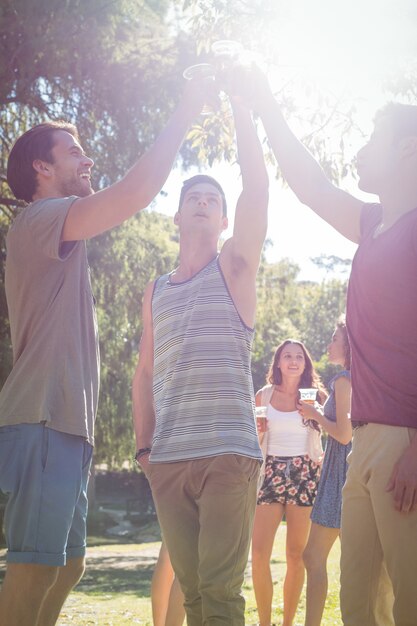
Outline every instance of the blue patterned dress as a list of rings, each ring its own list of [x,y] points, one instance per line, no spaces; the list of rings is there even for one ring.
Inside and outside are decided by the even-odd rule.
[[[340,528],[341,520],[342,488],[345,482],[347,469],[347,465],[346,458],[351,449],[351,443],[345,445],[340,443],[329,435],[327,441],[325,453],[317,495],[313,507],[311,515],[311,520],[315,523],[326,527],[335,528]],[[350,380],[350,372],[345,369],[334,376],[330,382],[330,388],[331,392],[323,407],[325,417],[332,421],[336,422],[336,406],[334,384],[337,379],[343,376]]]

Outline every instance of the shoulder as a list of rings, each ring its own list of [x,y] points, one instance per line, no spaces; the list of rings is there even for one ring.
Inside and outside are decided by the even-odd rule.
[[[350,372],[344,371],[338,374],[333,380],[333,387],[335,392],[342,391],[348,391],[351,389],[351,385]]]
[[[157,281],[158,280],[153,280],[148,283],[143,293],[143,308],[147,307],[151,305],[152,299]]]
[[[259,398],[266,404],[269,402],[274,390],[274,385],[268,384],[263,387],[256,392],[256,397]]]
[[[10,241],[21,247],[28,245],[33,252],[39,253],[43,257],[55,260],[66,261],[71,257],[84,258],[86,254],[86,247],[84,241],[61,242],[61,238],[64,225],[68,212],[73,203],[77,200],[75,196],[60,198],[43,198],[35,201],[25,207],[15,219],[10,229]],[[27,249],[23,253],[26,257],[29,253]]]
[[[158,279],[148,282],[145,288],[144,293],[144,298],[149,297],[153,292]]]
[[[170,274],[164,274],[149,282],[147,286],[146,285],[145,294],[147,291],[150,295],[150,297],[152,297],[156,291],[160,291],[163,287],[169,283],[169,280]]]
[[[259,389],[257,393],[259,393],[267,391],[269,392],[272,391],[274,386],[272,384],[268,384]]]
[[[43,198],[35,201],[30,204],[23,210],[27,216],[33,217],[45,213],[67,212],[70,207],[78,198],[77,196],[67,196],[69,197],[49,198]]]
[[[331,380],[331,383],[333,383],[338,380],[344,378],[349,380],[349,382],[351,378],[351,374],[350,370],[343,369],[335,374]]]
[[[34,222],[50,220],[53,216],[65,216],[69,208],[77,198],[75,197],[68,197],[66,198],[45,198],[34,201],[27,205],[17,213],[13,220],[11,229],[14,230],[27,225],[31,226]]]

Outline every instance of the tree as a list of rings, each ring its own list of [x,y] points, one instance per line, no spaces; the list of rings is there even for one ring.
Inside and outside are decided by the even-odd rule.
[[[350,271],[351,265],[352,262],[350,258],[345,259],[332,255],[326,255],[322,254],[321,256],[310,259],[319,269],[325,270],[326,274],[330,273],[333,274],[337,273],[341,274],[345,274]]]
[[[331,279],[320,284],[314,283],[304,283],[299,285],[298,289],[299,297],[297,311],[293,311],[302,341],[307,344],[314,360],[319,360],[325,352],[335,327],[336,322],[341,313],[345,311],[347,282],[336,279]]]
[[[257,307],[252,360],[252,375],[255,389],[262,387],[275,349],[280,342],[289,337],[295,337],[299,334],[293,322],[291,314],[294,292],[294,285],[299,269],[297,265],[286,259],[274,264],[269,264],[263,259],[257,277]]]
[[[327,347],[334,330],[337,319],[345,310],[347,281],[340,279],[325,280],[321,283],[297,281],[299,268],[287,258],[278,263],[268,264],[263,260],[258,274],[257,285],[257,310],[252,362],[252,373],[255,389],[259,389],[265,382],[265,378],[275,349],[284,340],[290,338],[302,341],[311,353],[313,360],[319,363],[319,371],[324,374],[324,382],[329,381],[328,371],[333,372],[332,366],[329,369],[326,355]]]
[[[147,282],[171,270],[176,262],[178,251],[176,230],[171,219],[153,212],[146,211],[119,227],[89,242],[89,259],[91,264],[93,292],[95,296],[100,337],[101,369],[101,384],[96,431],[96,462],[105,462],[111,467],[120,467],[125,460],[134,457],[134,438],[132,425],[131,394],[131,382],[137,359],[141,325],[142,296]]]
[[[93,186],[99,188],[116,181],[150,144],[156,136],[177,99],[181,84],[179,68],[187,64],[194,50],[186,44],[187,36],[179,30],[172,29],[165,18],[172,3],[168,0],[91,0],[87,3],[80,0],[43,0],[33,3],[22,0],[4,0],[0,7],[0,108],[3,116],[0,131],[0,345],[1,351],[0,384],[5,380],[12,362],[4,287],[4,266],[6,255],[5,236],[14,212],[23,204],[16,201],[6,183],[6,167],[8,154],[14,140],[31,126],[45,120],[63,118],[77,124],[86,153],[93,155],[96,165],[93,171]],[[193,159],[193,153],[186,145],[181,153],[185,167]]]
[[[6,158],[13,140],[35,123],[48,119],[64,118],[78,125],[85,149],[96,159],[95,186],[100,187],[114,181],[151,143],[176,100],[181,86],[178,67],[187,63],[187,55],[186,35],[171,30],[166,20],[167,10],[172,3],[167,0],[120,0],[116,3],[105,0],[65,0],[42,0],[36,4],[21,0],[5,0],[0,9],[0,106],[2,110],[0,157],[0,204],[3,209],[11,202],[11,195],[5,183]],[[192,153],[183,151],[185,163]]]

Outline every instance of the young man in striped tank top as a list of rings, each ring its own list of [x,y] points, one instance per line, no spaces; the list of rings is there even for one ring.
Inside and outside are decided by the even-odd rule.
[[[175,270],[151,283],[146,289],[143,305],[143,329],[138,364],[133,383],[133,400],[138,462],[149,478],[161,526],[174,568],[184,593],[188,624],[244,624],[244,601],[241,590],[248,553],[256,500],[257,479],[262,458],[255,427],[253,392],[250,368],[250,353],[256,305],[255,280],[267,226],[268,180],[261,147],[249,110],[239,102],[232,101],[243,187],[236,209],[233,234],[218,253],[219,236],[227,226],[226,201],[221,186],[209,176],[196,176],[185,182],[181,192],[179,207],[174,219],[180,234],[180,262]]]

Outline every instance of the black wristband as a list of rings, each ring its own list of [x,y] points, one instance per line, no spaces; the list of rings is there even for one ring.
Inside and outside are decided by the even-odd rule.
[[[143,456],[151,452],[151,448],[149,447],[144,447],[146,448],[141,448],[136,451],[135,458],[134,456],[135,461],[137,461]]]

